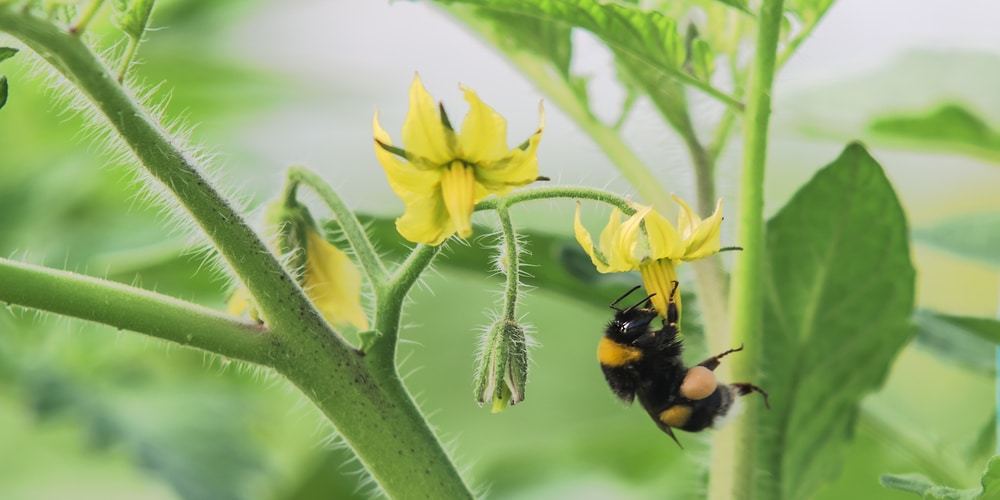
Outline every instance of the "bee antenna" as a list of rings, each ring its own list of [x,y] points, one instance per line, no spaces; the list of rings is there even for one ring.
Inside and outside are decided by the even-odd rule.
[[[657,294],[654,293],[647,296],[636,303],[630,307],[620,312],[628,312],[633,310],[643,304],[646,304],[647,308],[652,305],[650,299]]]
[[[641,285],[637,285],[630,289],[624,294],[611,303],[609,307],[615,310],[620,313],[624,311],[616,306],[617,304],[630,295],[636,290],[641,287]],[[630,310],[636,306],[633,306],[625,310]]]

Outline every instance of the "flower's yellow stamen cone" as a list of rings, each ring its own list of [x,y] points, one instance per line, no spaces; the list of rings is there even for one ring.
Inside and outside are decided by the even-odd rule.
[[[643,284],[648,294],[655,294],[651,299],[654,307],[661,317],[666,318],[670,296],[674,291],[674,283],[677,279],[676,271],[672,262],[668,259],[660,259],[643,264],[639,268]],[[681,304],[680,289],[673,295],[680,318]]]
[[[475,205],[476,193],[476,185],[474,169],[459,161],[454,161],[442,172],[441,183],[441,189],[445,205],[459,236],[466,238],[472,235],[471,216]]]

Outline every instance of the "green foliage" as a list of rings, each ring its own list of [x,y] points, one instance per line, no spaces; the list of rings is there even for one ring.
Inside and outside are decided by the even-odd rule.
[[[949,360],[964,368],[978,371],[992,375],[996,373],[995,347],[1000,344],[1000,321],[992,319],[949,315],[927,310],[919,310],[914,318],[918,331],[915,341],[942,359]]]
[[[980,487],[969,489],[957,489],[950,487],[937,485],[927,478],[919,474],[907,474],[899,475],[885,474],[880,477],[881,484],[885,487],[915,493],[926,499],[957,500],[995,500],[1000,498],[1000,457],[994,457],[988,463],[982,475]]]
[[[150,19],[155,0],[116,0],[112,2],[118,14],[113,17],[114,24],[133,40],[138,41],[142,38]]]
[[[6,76],[0,74],[0,110],[4,107],[8,98],[9,85]],[[16,54],[19,50],[9,47],[0,47],[0,63]]]
[[[889,114],[875,118],[868,126],[869,131],[879,137],[906,142],[908,146],[914,149],[929,149],[964,154],[1000,163],[1000,132],[993,128],[980,117],[963,105],[950,102],[924,114]]]
[[[808,182],[767,225],[767,281],[759,285],[765,289],[764,348],[761,386],[770,390],[773,409],[761,413],[759,466],[771,472],[759,494],[760,498],[804,499],[838,472],[855,428],[860,399],[880,386],[891,363],[913,332],[909,322],[914,300],[914,270],[911,263],[905,216],[893,189],[880,166],[861,145],[853,144]]]
[[[981,212],[956,217],[930,226],[918,228],[913,231],[913,237],[915,241],[962,257],[984,263],[994,267],[1000,267],[1000,254],[997,250],[1000,246],[1000,212]]]
[[[675,78],[688,83],[698,83],[684,68],[687,55],[683,36],[679,33],[676,21],[660,12],[644,10],[634,6],[614,3],[602,3],[595,0],[545,1],[536,2],[525,0],[442,0],[442,4],[468,3],[491,15],[497,14],[522,16],[561,26],[565,29],[576,28],[587,30],[599,38],[619,57],[628,59],[628,64],[643,67],[646,71],[650,71],[655,78]],[[564,67],[561,59],[553,59],[552,50],[546,50],[545,55],[559,67]],[[718,97],[726,97],[706,84],[698,86]],[[701,58],[705,59],[712,51],[706,47],[698,49]],[[702,60],[700,72],[710,68]],[[565,54],[565,50],[559,50],[557,55]]]
[[[0,47],[0,63],[14,56],[18,51],[17,49],[9,47]]]

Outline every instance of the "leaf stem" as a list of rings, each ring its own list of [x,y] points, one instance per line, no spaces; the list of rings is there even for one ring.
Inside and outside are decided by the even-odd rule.
[[[771,96],[776,64],[776,55],[783,14],[783,0],[764,0],[760,10],[756,48],[750,72],[747,107],[744,117],[744,147],[737,240],[745,249],[736,261],[732,277],[732,294],[730,298],[732,345],[744,345],[745,351],[728,363],[732,380],[756,380],[760,366],[764,253],[765,248],[764,207],[764,185],[769,121],[771,112]],[[717,434],[709,487],[709,499],[754,499],[756,475],[755,464],[758,405],[749,405],[729,432]]]
[[[74,317],[144,334],[183,345],[199,348],[231,358],[261,364],[268,364],[272,353],[272,332],[260,325],[241,321],[217,311],[153,292],[109,281],[65,271],[47,268],[0,258],[0,301],[25,307]]]

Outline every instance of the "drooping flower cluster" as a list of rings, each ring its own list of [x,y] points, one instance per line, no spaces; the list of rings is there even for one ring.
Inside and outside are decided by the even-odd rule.
[[[673,282],[677,281],[675,266],[681,262],[701,259],[718,253],[720,249],[720,227],[722,220],[722,200],[720,199],[714,214],[703,220],[695,214],[689,205],[678,197],[672,196],[681,208],[676,227],[651,207],[633,203],[634,214],[623,221],[624,214],[617,208],[612,211],[609,222],[600,235],[599,244],[595,246],[590,235],[581,223],[579,204],[576,213],[574,228],[577,241],[591,258],[598,271],[602,273],[623,272],[637,270],[641,273],[643,284],[648,294],[653,294],[652,303],[661,316],[666,316],[668,302],[673,289]],[[680,294],[674,298],[680,311]]]
[[[454,130],[443,106],[437,106],[416,75],[410,89],[410,107],[402,129],[403,147],[394,146],[389,135],[381,126],[376,112],[373,124],[376,156],[385,170],[390,186],[406,205],[405,213],[395,221],[397,229],[402,236],[413,242],[439,245],[455,233],[465,239],[472,234],[471,215],[476,204],[490,194],[505,195],[513,189],[530,184],[538,178],[537,150],[544,124],[544,114],[540,106],[540,124],[538,130],[517,148],[509,149],[506,143],[506,120],[480,100],[473,90],[460,86],[470,107],[459,131]]]
[[[370,325],[361,303],[362,278],[359,269],[345,252],[326,241],[319,232],[314,221],[305,206],[295,203],[289,204],[279,199],[270,205],[265,216],[268,226],[274,228],[272,242],[280,254],[290,257],[295,277],[316,308],[335,329],[353,328],[359,331],[367,330]],[[252,318],[260,321],[250,293],[244,288],[239,288],[229,301],[227,309],[230,314],[241,315],[248,312]]]

